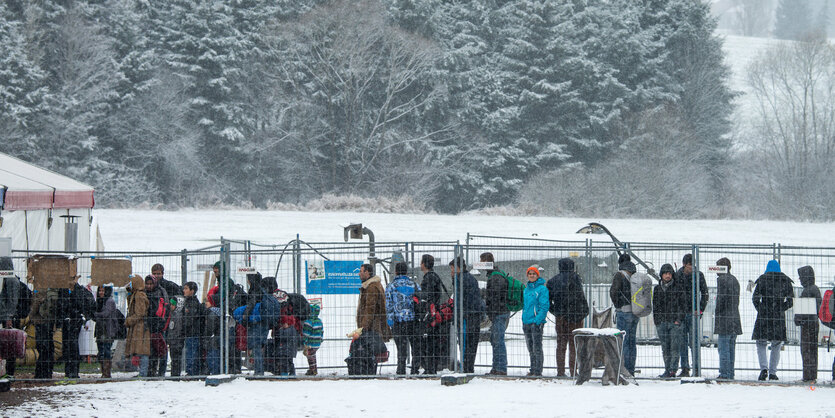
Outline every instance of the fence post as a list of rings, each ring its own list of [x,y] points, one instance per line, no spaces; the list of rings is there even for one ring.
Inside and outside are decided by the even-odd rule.
[[[451,355],[455,369],[458,373],[463,373],[463,365],[465,349],[465,345],[473,342],[466,341],[466,329],[467,325],[463,313],[463,281],[464,269],[461,262],[463,258],[462,248],[459,240],[454,247],[454,256],[455,263],[454,267],[458,273],[453,275],[454,307],[453,330],[457,330],[457,344],[450,344]],[[457,354],[455,349],[456,345],[458,347]]]
[[[586,269],[587,273],[585,289],[587,301],[592,301],[592,303],[587,303],[589,310],[584,321],[586,327],[592,327],[591,323],[592,317],[591,311],[593,313],[592,305],[594,301],[592,293],[592,285],[594,276],[593,271],[592,248],[591,250],[592,242],[588,237],[585,241],[586,265],[587,263]]]
[[[228,316],[229,306],[229,297],[228,292],[230,276],[230,264],[231,260],[230,253],[230,243],[222,239],[222,245],[220,249],[220,261],[221,259],[220,278],[218,284],[220,292],[221,322],[220,345],[221,363],[221,374],[228,374],[229,370],[229,346],[227,326],[229,320]]]
[[[693,339],[691,343],[693,362],[692,368],[693,372],[693,376],[701,376],[700,357],[701,339],[702,337],[700,315],[701,311],[700,275],[700,263],[699,246],[695,244],[692,248],[693,260],[693,267],[691,275],[691,280],[693,292],[692,303],[693,308],[692,315],[692,335]]]
[[[188,252],[186,248],[181,251],[181,286],[184,286],[188,279]]]
[[[301,248],[299,234],[297,234],[294,244],[294,293],[301,293]]]

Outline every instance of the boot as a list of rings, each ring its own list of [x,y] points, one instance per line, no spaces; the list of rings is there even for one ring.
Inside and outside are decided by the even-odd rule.
[[[690,377],[690,369],[688,368],[682,368],[681,372],[678,375],[678,377]]]
[[[111,378],[111,376],[112,360],[102,360],[101,363],[102,378]]]

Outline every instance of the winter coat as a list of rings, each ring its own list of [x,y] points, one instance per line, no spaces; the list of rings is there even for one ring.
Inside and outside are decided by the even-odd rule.
[[[381,284],[381,280],[379,276],[374,276],[362,282],[357,310],[357,327],[366,330],[372,330],[378,333],[384,341],[388,342],[391,336],[391,331],[386,322],[387,318],[385,292]]]
[[[431,270],[426,272],[420,285],[421,293],[429,304],[433,304],[438,308],[444,300],[445,292],[442,280],[434,271]]]
[[[822,295],[815,283],[815,277],[813,268],[810,266],[805,266],[798,269],[799,279],[803,288],[803,289],[800,295],[801,298],[816,298],[816,311],[820,311],[820,306],[822,302]],[[806,314],[808,315],[795,315],[794,321],[797,326],[813,326],[818,323],[818,319],[817,315]]]
[[[97,300],[97,309],[95,313],[95,322],[96,322],[94,334],[97,342],[102,342],[111,341],[115,338],[118,327],[117,316],[117,308],[112,296],[113,291],[112,287],[106,287],[104,291],[105,293],[101,301]]]
[[[626,312],[631,312],[631,289],[628,276],[626,275],[624,270],[620,270],[613,275],[612,282],[609,291],[610,299],[616,309]]]
[[[665,283],[663,280],[655,286],[652,299],[653,313],[653,319],[656,326],[665,323],[683,323],[686,313],[684,302],[684,292],[677,280],[673,267],[669,264],[664,264],[660,270],[660,277],[669,272],[673,277],[669,283]]]
[[[491,270],[487,272],[488,279],[486,289],[486,305],[488,317],[492,320],[499,315],[509,314],[509,310],[507,306],[508,286],[507,279],[498,274],[492,274],[499,270]]]
[[[60,307],[59,319],[63,319],[69,326],[80,329],[87,321],[94,319],[96,306],[94,297],[90,291],[77,283],[70,289],[61,289]]]
[[[721,335],[742,335],[742,330],[739,309],[740,286],[736,277],[728,273],[717,275],[717,292],[715,313],[714,320],[714,333]]]
[[[0,322],[10,321],[16,316],[19,296],[20,292],[18,287],[20,282],[17,277],[4,277],[0,283],[2,293],[0,293]]]
[[[402,275],[396,277],[387,287],[385,291],[386,303],[387,321],[392,324],[403,322],[413,321],[415,318],[413,295],[417,292],[421,292],[421,287],[407,276]]]
[[[168,329],[166,332],[166,340],[171,347],[175,349],[182,348],[184,345],[184,340],[185,336],[184,331],[184,321],[183,314],[185,302],[185,296],[177,296],[176,298],[178,302],[175,308],[172,306],[171,318]]]
[[[304,321],[302,334],[304,346],[312,348],[319,348],[323,340],[323,323],[319,317],[320,309],[319,305],[313,304],[310,306],[311,310],[308,319]]]
[[[522,324],[544,324],[546,319],[549,307],[549,293],[545,284],[545,280],[540,277],[534,282],[527,281],[524,290],[523,301]]]
[[[466,316],[471,316],[480,315],[484,312],[485,308],[478,283],[477,279],[466,270],[462,275],[457,275],[455,279],[462,279],[460,283],[462,287],[461,291],[463,300],[463,314]]]
[[[684,299],[685,306],[688,313],[693,313],[693,281],[692,283],[693,274],[684,274],[684,267],[681,267],[676,273],[676,278],[684,290],[685,292]],[[700,294],[699,305],[699,313],[703,312],[705,309],[709,300],[709,293],[707,284],[704,276],[702,272],[698,270],[697,274],[699,282],[699,290]]]
[[[549,311],[556,317],[561,317],[572,323],[580,322],[588,315],[589,309],[586,297],[583,290],[581,278],[574,270],[574,261],[569,258],[564,258],[558,261],[559,273],[549,280],[546,285],[549,292],[550,304]]]
[[[280,328],[277,334],[277,341],[278,345],[277,352],[278,357],[283,358],[288,358],[292,359],[296,357],[300,341],[300,336],[294,327],[291,326],[286,328]]]
[[[144,290],[145,282],[140,276],[134,276],[131,280],[131,292],[128,296],[128,315],[126,318],[125,323],[127,330],[127,335],[124,352],[128,355],[150,355],[150,334],[145,325],[145,318],[148,308],[148,300]]]
[[[162,277],[157,281],[157,286],[165,290],[167,295],[171,298],[178,296],[183,296],[182,288],[175,283]]]
[[[164,288],[160,286],[158,281],[154,277],[149,275],[150,276],[146,276],[146,282],[149,277],[156,283],[154,290],[148,290],[146,285],[145,293],[148,299],[149,305],[149,309],[151,309],[151,312],[156,312],[160,304],[161,303],[170,302],[169,296],[167,292]],[[150,315],[146,318],[151,319]],[[163,302],[159,301],[162,300]]]
[[[752,336],[753,340],[787,341],[785,312],[793,306],[793,295],[792,280],[782,272],[765,272],[756,281],[752,299],[757,315]]]
[[[206,319],[208,311],[206,307],[200,303],[196,296],[187,296],[183,304],[183,334],[185,338],[201,337],[205,335]]]

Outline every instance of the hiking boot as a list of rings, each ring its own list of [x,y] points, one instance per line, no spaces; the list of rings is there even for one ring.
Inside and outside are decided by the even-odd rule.
[[[767,369],[763,369],[760,373],[758,379],[760,381],[765,381],[768,376],[768,371]]]
[[[682,368],[681,372],[679,373],[677,377],[690,377],[690,369],[688,368]]]
[[[507,372],[498,371],[494,370],[491,370],[488,374],[488,375],[497,376],[506,376],[507,374]]]
[[[779,380],[776,374],[769,374],[768,379],[771,380]]]

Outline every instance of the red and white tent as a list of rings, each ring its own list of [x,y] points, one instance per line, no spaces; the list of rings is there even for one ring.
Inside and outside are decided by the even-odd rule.
[[[23,250],[33,253],[40,251],[68,251],[67,244],[74,243],[77,251],[85,251],[90,249],[90,227],[92,211],[94,204],[94,189],[88,185],[5,154],[0,153],[0,216],[2,220],[0,227],[0,237],[12,237],[12,250]],[[75,235],[67,238],[67,232]],[[77,224],[68,228],[67,224]]]

